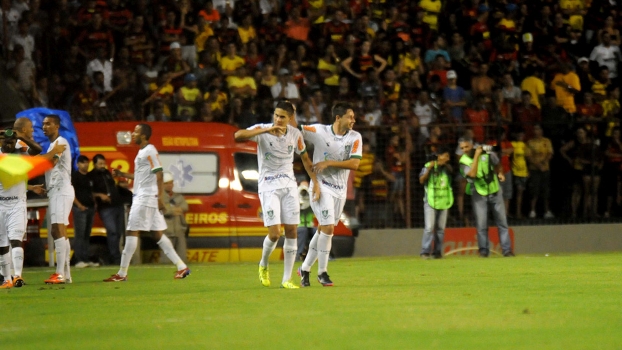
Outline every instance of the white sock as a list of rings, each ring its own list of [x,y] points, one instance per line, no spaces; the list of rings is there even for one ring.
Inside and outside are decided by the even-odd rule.
[[[13,257],[12,250],[13,249],[9,249],[9,253],[8,251],[9,257],[9,268],[10,274],[11,276],[15,276],[15,269],[13,261]],[[8,247],[10,248],[10,246]],[[23,267],[23,264],[22,265]]]
[[[17,247],[11,249],[12,260],[14,269],[14,274],[21,277],[22,275],[23,269],[24,251],[22,247]]]
[[[278,240],[274,242],[270,240],[269,236],[266,236],[263,243],[262,257],[260,262],[259,265],[263,267],[267,267],[268,265],[269,258],[271,254],[277,246]]]
[[[56,263],[57,263],[56,270],[56,274],[64,275],[65,271],[66,258],[67,258],[66,250],[67,246],[65,237],[61,237],[61,238],[54,240],[55,247]]]
[[[157,243],[162,250],[169,259],[177,266],[177,270],[184,270],[187,266],[179,256],[175,250],[173,245],[169,238],[164,234],[162,234],[161,239]]]
[[[332,235],[327,235],[321,232],[318,239],[317,247],[318,251],[318,275],[322,274],[322,273],[327,271],[327,266],[330,252],[332,244]]]
[[[66,256],[65,269],[64,276],[66,280],[70,280],[71,278],[70,265],[71,253],[71,249],[70,242],[68,238],[65,238],[66,244]]]
[[[291,238],[285,238],[284,243],[283,249],[284,259],[284,271],[283,278],[282,282],[288,282],[291,278],[292,271],[296,257],[297,253],[297,238],[289,239]]]
[[[0,272],[4,277],[5,280],[9,280],[11,279],[10,266],[10,261],[11,259],[9,253],[7,253],[3,255],[0,255]]]
[[[301,269],[308,272],[310,271],[318,256],[317,245],[319,234],[319,230],[316,230],[316,231],[310,242],[308,251],[305,259],[302,265]]]
[[[138,237],[134,236],[129,236],[129,234],[126,238],[125,245],[122,254],[120,266],[120,269],[118,273],[119,276],[123,277],[127,276],[127,272],[130,264],[131,259],[137,247]]]

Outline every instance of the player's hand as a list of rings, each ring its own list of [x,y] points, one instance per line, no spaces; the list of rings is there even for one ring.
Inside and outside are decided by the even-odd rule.
[[[483,153],[483,149],[482,146],[477,146],[475,150],[475,156],[478,156],[482,154]]]
[[[158,209],[163,212],[165,210],[165,206],[164,202],[160,197],[158,200]]]
[[[320,187],[318,183],[314,183],[314,185],[312,191],[312,201],[316,202],[319,201],[321,193],[320,192]]]
[[[107,195],[103,194],[101,196],[101,200],[106,203],[110,203],[111,202],[111,198]]]
[[[23,140],[23,138],[24,140],[26,135],[22,132],[18,130],[14,129],[12,130],[14,131],[16,138]]]
[[[114,170],[113,168],[113,175],[116,177],[122,177],[123,172],[120,170],[115,168]]]
[[[287,127],[286,126],[282,126],[274,125],[268,129],[270,133],[274,134],[277,136],[283,135],[286,133],[287,129]]]
[[[42,186],[44,185],[30,185],[29,184],[28,189],[38,195],[42,195],[46,193],[46,189]]]
[[[322,171],[328,167],[328,165],[326,161],[322,161],[322,162],[317,163],[313,165],[313,172],[318,173],[322,172]]]
[[[178,207],[174,207],[172,211],[173,211],[173,215],[178,216],[179,216],[183,215],[183,211],[182,208]]]
[[[500,182],[505,182],[505,177],[503,173],[499,173],[498,176]]]
[[[50,151],[54,154],[58,154],[64,152],[67,146],[64,144],[58,144],[58,142],[55,142],[54,145],[53,149]]]

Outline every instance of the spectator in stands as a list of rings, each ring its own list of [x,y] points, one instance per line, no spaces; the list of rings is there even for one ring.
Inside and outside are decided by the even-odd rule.
[[[532,104],[533,100],[530,91],[524,90],[521,94],[521,104],[515,105],[512,110],[513,121],[523,130],[526,141],[534,137],[533,130],[534,125],[541,122],[541,115],[540,111],[536,106]]]
[[[93,83],[96,83],[94,75],[94,72],[101,72],[103,75],[103,88],[106,93],[112,91],[113,65],[112,60],[107,59],[105,48],[99,47],[96,52],[96,57],[88,63],[86,73],[91,78]]]
[[[600,36],[601,40],[601,44],[595,47],[592,51],[590,55],[590,61],[594,61],[600,66],[607,66],[609,69],[609,77],[615,79],[618,75],[618,65],[622,58],[619,47],[612,44],[611,35],[608,31],[603,31]]]
[[[603,170],[603,188],[606,193],[606,209],[603,216],[608,219],[612,214],[613,203],[615,202],[618,209],[622,204],[622,145],[620,129],[619,127],[615,127],[612,131],[612,136],[606,149],[605,154],[605,158]]]
[[[18,23],[18,31],[11,37],[8,49],[12,52],[15,45],[21,45],[24,50],[24,55],[25,59],[29,60],[33,60],[33,54],[35,50],[35,41],[32,35],[29,34],[29,27],[28,23],[25,19],[21,19]]]
[[[361,187],[361,196],[359,196],[358,203],[364,225],[367,228],[383,228],[391,226],[389,215],[389,183],[396,180],[393,174],[385,170],[382,160],[376,159],[373,164],[373,168],[371,173],[363,177]]]
[[[438,34],[432,41],[432,47],[425,52],[424,61],[425,64],[429,64],[436,59],[437,56],[439,55],[443,56],[446,62],[451,62],[451,58],[448,53],[445,49],[446,43],[444,36]]]
[[[472,95],[476,98],[480,96],[480,95],[484,97],[484,102],[491,102],[492,90],[495,84],[494,80],[488,76],[488,64],[485,63],[480,65],[478,72],[478,75],[474,76],[471,81],[471,91]]]
[[[185,76],[184,81],[185,85],[178,90],[177,95],[177,104],[178,102],[177,112],[178,118],[182,121],[193,121],[197,113],[198,106],[202,103],[202,93],[197,87],[197,79],[195,75],[190,73]]]
[[[187,263],[187,247],[186,238],[188,234],[189,226],[185,219],[185,214],[189,209],[188,204],[182,194],[173,191],[174,185],[174,179],[171,173],[165,171],[163,178],[163,196],[164,208],[162,211],[168,228],[164,232],[171,241],[176,252],[183,261]],[[162,255],[161,260],[165,260]]]
[[[560,63],[561,72],[556,74],[551,84],[551,88],[555,90],[556,100],[557,105],[564,108],[567,114],[573,115],[576,112],[575,95],[581,91],[581,87],[579,79],[576,73],[570,70],[570,65],[566,63]]]
[[[73,242],[75,265],[76,268],[82,268],[90,266],[99,266],[99,263],[92,262],[90,258],[90,238],[95,209],[95,204],[92,192],[92,183],[88,176],[89,158],[83,155],[80,155],[77,162],[78,166],[78,170],[72,172],[72,185],[75,191],[75,196],[72,209],[74,229],[74,238]]]
[[[600,66],[597,77],[596,79],[592,81],[592,85],[589,86],[593,95],[592,97],[599,103],[602,103],[607,97],[607,89],[612,83],[611,79],[609,76],[609,67],[602,65],[604,66]],[[586,88],[585,90],[590,91]]]
[[[599,131],[598,124],[602,120],[603,114],[603,108],[598,104],[594,103],[593,94],[589,92],[585,92],[583,95],[583,102],[577,106],[577,122],[581,123],[588,133],[594,136],[598,136]],[[604,131],[601,126],[600,131],[602,132]]]
[[[513,82],[512,74],[508,72],[504,73],[502,78],[503,84],[502,90],[503,98],[512,105],[516,105],[520,103],[522,99],[521,96],[521,90],[518,86],[514,85],[514,80]]]
[[[420,91],[418,100],[415,103],[414,109],[414,113],[419,121],[420,129],[420,140],[424,140],[430,136],[428,125],[436,121],[437,116],[436,111],[429,99],[429,94],[425,91]]]
[[[486,95],[478,95],[475,99],[470,107],[466,109],[465,114],[465,122],[470,124],[469,127],[473,133],[473,140],[482,143],[486,139],[488,127],[486,124],[490,121],[490,116],[485,104]]]
[[[524,142],[525,138],[525,133],[522,129],[518,129],[515,133],[515,140],[511,142],[512,148],[513,149],[511,161],[512,185],[516,192],[515,199],[516,197],[516,207],[515,212],[516,219],[523,219],[522,210],[523,196],[528,182],[529,172],[526,159],[529,157],[529,149]]]
[[[405,177],[404,173],[405,169],[407,155],[405,141],[398,135],[392,135],[385,152],[385,158],[394,180],[392,181],[390,199],[392,204],[391,209],[393,216],[394,223],[398,225],[397,227],[402,227],[405,219],[404,193],[405,181]]]
[[[547,138],[543,136],[543,129],[538,123],[533,128],[534,133],[534,137],[527,142],[527,150],[525,154],[528,162],[529,176],[528,188],[530,193],[531,201],[529,218],[534,218],[537,216],[536,211],[536,206],[539,199],[543,200],[545,212],[544,217],[546,219],[555,218],[550,209],[549,201],[550,189],[550,163],[554,153],[551,141]]]
[[[459,125],[463,123],[463,117],[464,109],[467,105],[466,100],[466,94],[463,88],[457,85],[457,75],[455,71],[451,70],[447,72],[447,79],[448,83],[443,92],[443,98],[449,108],[450,115],[452,118],[452,122]]]
[[[295,104],[300,101],[300,96],[298,88],[291,80],[291,76],[289,70],[286,68],[281,68],[278,73],[278,82],[271,87],[272,98],[273,97],[275,105],[278,101],[287,100]]]

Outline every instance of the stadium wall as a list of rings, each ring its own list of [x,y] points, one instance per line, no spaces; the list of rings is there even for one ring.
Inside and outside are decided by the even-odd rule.
[[[565,253],[596,252],[622,251],[622,224],[585,224],[581,225],[524,226],[512,227],[515,253],[520,254]],[[390,256],[419,255],[421,247],[421,240],[424,229],[419,228],[415,229],[373,230],[360,230],[355,244],[354,257]],[[447,229],[445,252],[455,249],[477,247],[475,236],[468,242],[456,242],[451,238],[460,232],[454,230],[464,230],[464,229]],[[493,239],[497,234],[493,231],[490,235],[492,245],[497,247]],[[476,254],[475,249],[460,252],[460,254]]]

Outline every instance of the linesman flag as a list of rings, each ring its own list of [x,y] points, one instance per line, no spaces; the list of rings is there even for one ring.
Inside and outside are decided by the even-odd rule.
[[[53,167],[53,163],[42,157],[25,156],[14,154],[0,154],[0,182],[4,188],[9,188],[17,184],[41,175]]]

